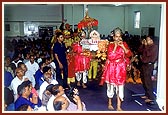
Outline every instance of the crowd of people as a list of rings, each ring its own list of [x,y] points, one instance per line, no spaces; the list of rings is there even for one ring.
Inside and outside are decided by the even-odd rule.
[[[117,111],[122,111],[121,105],[124,97],[124,86],[125,82],[142,83],[145,90],[145,95],[141,98],[146,98],[145,102],[150,102],[156,100],[152,90],[151,78],[155,62],[157,61],[158,49],[151,36],[146,36],[142,39],[136,39],[136,43],[132,42],[133,36],[129,35],[127,31],[125,35],[119,27],[115,28],[108,37],[102,37],[96,30],[92,30],[87,37],[87,31],[82,29],[76,29],[73,31],[68,23],[62,23],[59,29],[55,30],[54,36],[52,38],[34,39],[19,39],[18,41],[14,39],[12,41],[8,40],[5,41],[4,68],[4,110],[7,111],[86,111],[87,106],[85,104],[80,98],[79,91],[75,86],[80,86],[85,89],[87,88],[87,82],[94,80],[100,80],[99,86],[107,84],[108,110],[114,110],[112,99],[115,92],[117,95]],[[132,44],[136,44],[136,48]]]

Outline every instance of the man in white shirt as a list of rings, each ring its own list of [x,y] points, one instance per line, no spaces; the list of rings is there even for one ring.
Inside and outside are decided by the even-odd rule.
[[[14,95],[14,100],[15,102],[18,97],[17,90],[17,87],[24,81],[29,79],[25,76],[24,75],[24,71],[20,68],[16,68],[15,72],[16,76],[12,81],[10,87],[11,90],[12,88]]]
[[[18,67],[18,63],[23,61],[18,58],[20,57],[14,57],[14,59],[11,63],[15,64],[16,67]]]
[[[45,66],[43,69],[43,74],[42,79],[44,79],[44,81],[41,85],[39,91],[39,97],[42,101],[42,95],[46,88],[49,84],[54,84],[54,85],[59,83],[54,79],[52,77],[51,67]]]
[[[32,82],[32,86],[35,87],[35,82],[36,84],[35,79],[33,73],[29,70],[28,70],[26,66],[23,62],[19,62],[18,64],[18,68],[19,66],[22,70],[23,69],[24,72],[26,77]]]
[[[47,104],[47,111],[55,111],[53,105],[54,99],[57,97],[62,95],[66,97],[63,87],[60,85],[54,85],[52,88],[51,95],[52,93],[52,95]]]
[[[85,105],[80,99],[78,90],[75,88],[73,90],[74,95],[73,93],[73,99],[75,98],[76,100],[76,96],[78,96],[78,100],[81,102],[76,103],[78,102],[74,102],[74,103],[71,101],[69,99],[66,94],[65,95],[64,88],[62,86],[57,84],[58,85],[54,85],[52,88],[51,95],[52,93],[52,95],[47,104],[47,110],[50,111],[57,111],[55,110],[53,104],[54,106],[55,99],[59,98],[60,97],[64,97],[64,101],[66,98],[67,103],[68,101],[69,106],[67,110],[73,111],[71,110],[77,110],[77,109],[86,111],[86,109]],[[79,107],[80,105],[80,109]]]
[[[30,55],[30,60],[27,62],[25,64],[28,70],[30,70],[34,76],[35,72],[39,69],[39,66],[37,62],[35,62],[34,57],[34,55]]]

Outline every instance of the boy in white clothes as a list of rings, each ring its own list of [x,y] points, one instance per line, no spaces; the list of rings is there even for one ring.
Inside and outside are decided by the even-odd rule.
[[[35,62],[34,57],[34,55],[30,55],[30,60],[27,62],[25,64],[28,70],[30,70],[34,76],[35,72],[39,69],[39,66],[37,62]]]

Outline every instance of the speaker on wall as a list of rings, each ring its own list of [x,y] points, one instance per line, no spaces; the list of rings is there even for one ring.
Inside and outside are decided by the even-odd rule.
[[[141,32],[141,36],[155,36],[155,28],[153,27],[142,27]]]

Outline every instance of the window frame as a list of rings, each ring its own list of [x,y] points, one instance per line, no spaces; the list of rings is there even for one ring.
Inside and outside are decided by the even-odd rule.
[[[134,27],[135,29],[139,29],[140,27],[141,12],[139,11],[134,11]]]

